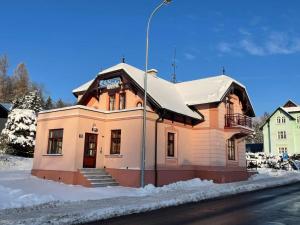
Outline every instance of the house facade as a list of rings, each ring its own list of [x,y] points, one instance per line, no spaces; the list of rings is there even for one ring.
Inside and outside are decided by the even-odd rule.
[[[251,117],[255,116],[246,88],[240,83],[229,77],[224,75],[174,84],[159,77],[156,70],[149,70],[147,74],[148,78],[148,101],[145,105],[147,110],[147,134],[145,172],[145,184],[162,185],[181,180],[191,179],[197,177],[204,179],[212,179],[217,182],[227,182],[247,179],[249,174],[246,169],[245,144],[245,137],[253,132]],[[73,90],[78,102],[76,106],[40,112],[38,116],[36,143],[33,165],[32,174],[41,178],[54,180],[72,184],[80,184],[86,186],[91,186],[91,182],[82,175],[81,168],[94,168],[103,169],[108,173],[121,185],[136,187],[140,186],[141,159],[143,109],[144,105],[143,98],[143,79],[145,72],[125,63],[120,63],[101,72],[92,80]]]
[[[300,106],[293,102],[294,101],[289,100],[288,102],[281,107],[277,108],[262,126],[264,138],[264,151],[269,154],[278,155],[276,156],[282,155],[285,151],[289,155],[300,154]]]

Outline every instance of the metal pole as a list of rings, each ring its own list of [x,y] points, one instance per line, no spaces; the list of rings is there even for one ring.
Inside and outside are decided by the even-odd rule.
[[[164,5],[170,2],[170,0],[164,0],[162,3],[157,6],[151,14],[149,18],[147,23],[146,40],[146,51],[145,64],[144,83],[144,94],[143,113],[143,124],[142,141],[142,145],[141,164],[141,187],[144,187],[145,185],[144,176],[145,178],[145,165],[146,145],[146,124],[147,108],[146,110],[147,104],[147,80],[148,66],[148,62],[149,42],[149,37],[150,25],[152,18],[157,11]]]

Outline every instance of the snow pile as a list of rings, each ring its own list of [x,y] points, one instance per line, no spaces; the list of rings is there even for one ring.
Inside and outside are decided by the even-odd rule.
[[[32,168],[32,164],[33,160],[32,158],[28,158],[13,156],[12,155],[0,154],[0,171],[6,170],[4,171],[25,170],[31,170]]]

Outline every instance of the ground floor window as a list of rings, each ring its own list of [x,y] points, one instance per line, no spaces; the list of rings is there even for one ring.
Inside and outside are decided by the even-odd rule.
[[[120,154],[121,138],[121,130],[112,130],[111,133],[111,143],[110,154]]]
[[[167,148],[167,156],[170,157],[174,157],[175,155],[175,133],[169,132],[168,133]]]
[[[227,148],[228,156],[228,160],[236,160],[235,151],[235,141],[232,137],[231,139],[228,139],[227,142]]]
[[[287,148],[288,147],[279,147],[279,154],[288,153]]]
[[[48,144],[47,154],[62,154],[62,149],[63,133],[63,129],[52,129],[48,131],[50,132],[49,133]]]

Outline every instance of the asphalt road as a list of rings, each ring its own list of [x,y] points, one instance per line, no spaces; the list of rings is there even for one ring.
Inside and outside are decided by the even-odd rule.
[[[239,195],[220,199],[205,201],[197,203],[187,204],[175,207],[171,207],[144,213],[119,217],[103,221],[98,221],[86,224],[91,225],[101,224],[102,225],[155,225],[216,225],[222,224],[235,225],[241,224],[252,225],[262,224],[275,225],[289,224],[287,225],[300,225],[300,183],[291,185],[249,193]]]

